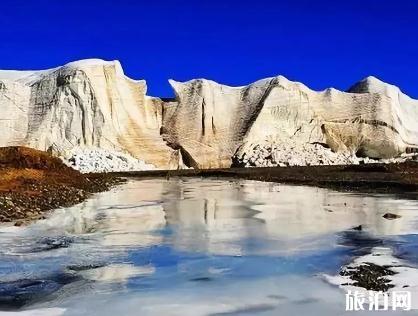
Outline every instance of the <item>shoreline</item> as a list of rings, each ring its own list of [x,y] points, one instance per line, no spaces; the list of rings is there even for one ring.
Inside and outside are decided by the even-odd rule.
[[[110,174],[83,174],[63,164],[61,160],[44,152],[24,147],[5,147],[0,149],[0,223],[14,223],[17,227],[31,221],[44,218],[48,211],[62,207],[67,207],[75,205],[87,199],[94,193],[105,191],[125,180]]]
[[[165,170],[137,171],[83,174],[63,164],[59,159],[42,152],[21,147],[7,149],[0,156],[0,223],[13,223],[18,226],[43,218],[47,212],[58,208],[73,206],[87,199],[94,193],[106,191],[128,179],[166,178],[175,177],[214,177],[228,179],[241,179],[320,187],[340,191],[369,193],[404,194],[411,194],[413,199],[418,192],[418,162],[414,161],[388,164],[379,164],[316,166],[277,167],[263,168],[246,168]]]
[[[266,168],[234,168],[197,170],[195,169],[173,170],[134,171],[126,172],[115,172],[110,174],[118,177],[135,178],[206,177],[212,177],[253,180],[289,184],[314,186],[342,191],[372,193],[418,193],[418,162],[414,161],[386,164],[343,165],[321,166],[268,167]]]
[[[84,185],[68,185],[64,183],[55,184],[35,183],[36,182],[27,183],[17,190],[5,192],[0,191],[0,224],[8,224],[12,223],[16,226],[21,226],[40,219],[44,219],[49,212],[62,207],[70,207],[78,204],[90,198],[93,194],[110,190],[113,187],[125,181],[113,176],[105,176],[92,174],[85,177],[91,187],[84,187]]]

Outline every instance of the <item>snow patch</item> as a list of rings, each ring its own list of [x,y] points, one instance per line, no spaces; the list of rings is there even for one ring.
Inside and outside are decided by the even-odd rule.
[[[44,76],[57,70],[61,67],[55,67],[56,68],[37,70],[0,70],[0,80],[17,81],[28,84],[32,82],[36,81],[40,79]],[[99,59],[86,59],[67,63],[63,67],[79,69],[78,68],[102,65],[113,65],[120,62],[116,61],[107,61]]]
[[[0,70],[0,79],[3,80],[9,80],[13,81],[16,80],[33,75],[36,71],[28,71],[10,70]]]
[[[108,61],[100,59],[96,59],[92,58],[93,59],[85,59],[71,62],[64,65],[64,67],[71,67],[75,68],[84,67],[96,66],[107,65],[113,65],[120,62],[115,60],[113,61]]]
[[[42,308],[40,309],[31,310],[15,311],[0,311],[0,315],[3,316],[59,316],[64,314],[66,310],[67,309],[61,308]]]

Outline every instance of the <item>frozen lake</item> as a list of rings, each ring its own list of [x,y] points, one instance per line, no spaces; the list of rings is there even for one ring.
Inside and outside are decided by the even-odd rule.
[[[11,315],[279,315],[351,315],[345,309],[345,291],[327,282],[324,275],[337,275],[340,268],[357,258],[368,254],[376,247],[387,249],[413,267],[418,265],[418,204],[417,197],[344,193],[319,188],[252,181],[191,178],[133,180],[108,192],[98,194],[89,200],[74,207],[54,211],[49,218],[24,227],[0,226],[0,314]],[[387,212],[402,215],[399,219],[389,220],[382,217]],[[384,313],[392,315],[405,315],[400,311]],[[363,315],[380,315],[382,312],[367,312]]]

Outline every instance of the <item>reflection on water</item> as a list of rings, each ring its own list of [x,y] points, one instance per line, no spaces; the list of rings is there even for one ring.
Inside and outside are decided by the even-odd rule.
[[[0,228],[0,310],[52,313],[75,315],[223,315],[285,315],[329,315],[344,314],[344,292],[324,281],[321,274],[337,274],[340,267],[357,256],[367,254],[375,246],[389,247],[413,265],[417,263],[417,251],[413,247],[418,229],[418,203],[414,200],[391,196],[380,196],[340,193],[324,189],[250,181],[234,181],[210,179],[163,179],[132,181],[110,192],[102,193],[75,207],[55,211],[49,218],[24,228],[4,227]],[[402,215],[398,220],[388,220],[382,217],[387,212]]]

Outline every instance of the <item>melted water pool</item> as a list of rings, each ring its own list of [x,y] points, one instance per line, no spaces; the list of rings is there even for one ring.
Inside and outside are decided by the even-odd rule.
[[[95,195],[92,199],[71,208],[57,210],[47,219],[22,228],[4,226],[0,228],[0,310],[12,314],[16,313],[40,315],[341,315],[345,313],[345,292],[325,281],[324,274],[336,275],[341,266],[350,262],[356,257],[367,254],[376,246],[390,248],[414,267],[418,263],[417,234],[418,228],[418,201],[392,196],[339,193],[325,189],[251,181],[190,178],[184,179],[174,178],[170,180],[159,179],[131,181],[111,191]],[[387,212],[402,215],[398,220],[388,220],[382,217]],[[405,312],[385,312],[394,316]],[[363,315],[375,315],[368,311]]]

